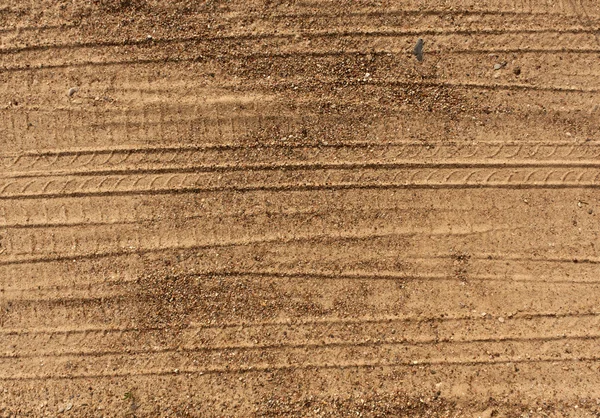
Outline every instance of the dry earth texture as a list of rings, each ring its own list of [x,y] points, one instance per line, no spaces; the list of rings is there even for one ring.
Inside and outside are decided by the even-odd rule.
[[[600,415],[600,193],[600,3],[596,0],[213,1],[185,0],[1,0],[0,17],[0,416],[147,417],[584,417]],[[424,40],[422,62],[412,54],[419,37]]]

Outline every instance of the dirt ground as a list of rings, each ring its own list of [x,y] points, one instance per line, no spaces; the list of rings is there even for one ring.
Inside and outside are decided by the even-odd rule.
[[[600,3],[596,0],[335,0],[278,1],[264,0],[0,0],[0,416],[161,417],[600,417]],[[422,62],[412,52],[419,38],[424,41]]]

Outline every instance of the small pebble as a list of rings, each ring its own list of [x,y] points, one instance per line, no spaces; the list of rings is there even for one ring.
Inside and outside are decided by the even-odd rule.
[[[413,53],[419,62],[423,62],[423,49],[424,43],[423,39],[419,38],[413,50]]]
[[[74,87],[73,87],[68,90],[68,96],[71,97],[78,91],[78,88]]]
[[[498,63],[494,65],[494,70],[500,70],[502,68],[502,64]]]
[[[513,73],[518,76],[519,75],[521,74],[521,69],[520,67],[516,67],[513,69]]]
[[[500,323],[504,323],[505,321],[506,320],[502,317],[499,317],[498,320]]]

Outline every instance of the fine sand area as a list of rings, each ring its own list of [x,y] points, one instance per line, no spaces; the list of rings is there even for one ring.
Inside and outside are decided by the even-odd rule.
[[[600,409],[600,2],[596,0],[366,0],[214,1],[168,0],[0,0],[0,417],[597,417]]]

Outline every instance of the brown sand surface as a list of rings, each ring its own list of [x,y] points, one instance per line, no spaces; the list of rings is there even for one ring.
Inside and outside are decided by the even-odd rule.
[[[0,0],[0,416],[163,417],[595,417],[600,413],[600,5],[597,0],[435,0],[375,1],[31,0]],[[422,62],[412,54],[419,38],[424,41]]]

